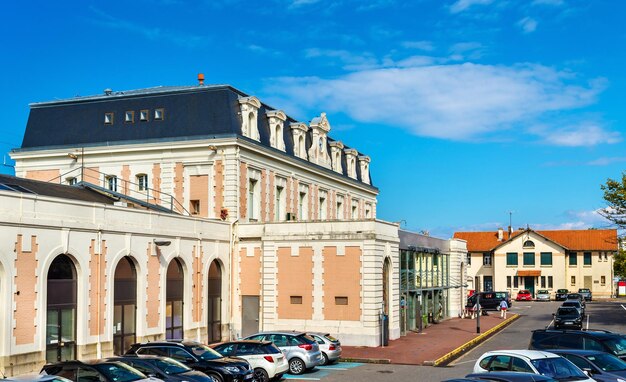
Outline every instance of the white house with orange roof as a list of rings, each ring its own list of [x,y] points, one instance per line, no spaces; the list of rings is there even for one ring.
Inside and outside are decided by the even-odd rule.
[[[510,232],[502,230],[486,232],[456,232],[453,238],[465,240],[468,248],[467,261],[467,280],[468,288],[478,291],[509,291],[514,299],[518,290],[527,288],[534,295],[538,289],[548,289],[553,297],[556,289],[566,289],[576,291],[581,288],[591,289],[594,298],[606,298],[613,295],[613,257],[618,249],[617,231],[612,229],[564,230],[534,230],[529,228]]]

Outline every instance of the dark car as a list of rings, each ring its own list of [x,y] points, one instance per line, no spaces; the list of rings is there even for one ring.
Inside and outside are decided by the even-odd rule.
[[[566,300],[579,300],[584,309],[585,306],[585,300],[583,296],[581,294],[577,293],[570,293],[566,296]]]
[[[567,299],[567,295],[569,294],[569,290],[565,289],[558,289],[555,294],[555,300],[558,301],[563,301]]]
[[[507,382],[556,382],[557,380],[549,377],[533,373],[519,372],[490,372],[488,373],[474,373],[466,375],[465,378],[459,378],[446,380],[442,382],[469,382],[484,381]]]
[[[237,358],[224,357],[214,350],[203,344],[191,341],[177,342],[150,342],[133,344],[125,355],[153,355],[172,358],[182,363],[195,370],[201,371],[209,376],[214,382],[234,382],[249,381],[254,378],[254,373],[247,361]]]
[[[539,350],[552,351],[552,349],[576,349],[601,351],[606,352],[622,359],[626,361],[626,339],[622,334],[603,331],[590,331],[543,329],[533,331],[528,349],[535,350]]]
[[[477,296],[480,295],[480,304],[483,310],[499,310],[501,300],[506,300],[509,307],[513,306],[512,305],[512,301],[508,292],[495,292],[481,292],[477,294],[474,294],[467,299],[467,306],[472,307],[476,304]]]
[[[567,300],[562,303],[561,307],[573,307],[577,309],[581,314],[583,317],[585,314],[585,306],[578,300]]]
[[[582,288],[578,290],[578,294],[582,295],[585,301],[592,301],[592,293],[590,289],[584,288]]]
[[[610,354],[601,351],[587,350],[557,349],[549,351],[568,359],[582,370],[587,372],[594,380],[601,382],[621,382],[618,380],[626,380],[626,362]]]
[[[554,329],[564,328],[568,327],[578,329],[582,329],[583,316],[577,308],[568,306],[563,306],[558,308],[556,313],[554,315]]]
[[[50,375],[54,375],[66,378],[73,381],[88,382],[134,382],[159,381],[145,375],[138,370],[120,362],[104,360],[81,361],[74,360],[43,365],[41,372]]]
[[[186,381],[201,382],[211,382],[211,378],[202,372],[194,370],[183,364],[177,361],[167,357],[162,357],[146,355],[132,355],[128,356],[122,356],[109,358],[110,361],[118,361],[126,364],[140,371],[145,375],[157,378],[167,382],[182,382]]]

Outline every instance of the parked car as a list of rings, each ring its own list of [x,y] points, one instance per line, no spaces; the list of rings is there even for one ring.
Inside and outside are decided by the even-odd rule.
[[[583,297],[585,301],[592,301],[592,293],[590,289],[584,288],[582,288],[578,290],[578,294],[579,294]]]
[[[571,306],[563,306],[558,308],[555,314],[553,314],[554,318],[554,328],[557,329],[562,328],[569,327],[577,329],[582,329],[582,325],[583,317],[579,310],[575,307]]]
[[[533,299],[531,292],[528,290],[519,290],[517,294],[516,301],[532,301]]]
[[[603,331],[589,331],[542,329],[533,331],[528,349],[545,350],[550,351],[553,349],[571,349],[600,350],[616,356],[626,361],[626,339],[622,334]]]
[[[470,382],[483,381],[506,382],[556,382],[557,380],[549,377],[532,373],[520,372],[491,372],[487,373],[476,373],[468,374],[463,378],[449,379],[442,382]]]
[[[468,297],[466,306],[473,307],[476,303],[478,295],[480,295],[480,305],[483,310],[499,310],[500,303],[502,300],[506,300],[509,307],[512,307],[512,303],[509,292],[495,292],[484,292],[476,293],[469,297]]]
[[[550,291],[548,290],[538,290],[536,296],[536,300],[539,301],[549,301],[551,300]]]
[[[485,373],[493,371],[508,371],[534,373],[556,379],[558,381],[577,381],[594,382],[594,380],[585,375],[581,370],[569,361],[555,354],[543,351],[529,350],[502,350],[500,351],[491,351],[483,354],[476,362],[474,366],[474,373]]]
[[[565,289],[558,289],[555,294],[555,301],[565,301],[567,298],[568,293],[569,295],[569,290]]]
[[[144,382],[161,381],[152,377],[148,377],[139,371],[121,362],[103,360],[99,360],[82,361],[74,360],[48,364],[44,365],[40,373],[59,376],[73,381],[90,382],[88,381],[101,382]]]
[[[134,368],[140,371],[144,374],[148,376],[154,377],[167,382],[182,382],[186,381],[201,382],[212,382],[211,378],[201,371],[194,370],[183,364],[171,358],[147,355],[131,355],[127,356],[112,357],[107,360],[121,362]]]
[[[581,303],[579,300],[567,300],[562,303],[561,307],[573,307],[577,309],[583,317],[585,314],[585,308]]]
[[[579,300],[582,306],[585,307],[585,300],[583,296],[581,294],[577,293],[569,293],[566,298],[566,300]]]
[[[256,340],[271,341],[282,350],[286,357],[289,365],[289,374],[303,374],[307,369],[311,369],[322,362],[322,356],[317,343],[309,336],[305,332],[291,331],[283,332],[265,332],[252,335],[244,338],[250,340]]]
[[[233,341],[216,344],[211,346],[216,351],[225,356],[242,358],[249,362],[254,371],[257,382],[267,382],[271,379],[280,380],[285,372],[289,369],[287,359],[281,350],[271,342],[267,341],[244,340]]]
[[[307,332],[308,335],[314,339],[317,343],[320,349],[322,356],[322,361],[319,365],[326,365],[338,361],[341,356],[342,352],[340,341],[328,333],[316,332]]]
[[[582,370],[588,373],[595,380],[601,382],[620,382],[626,379],[626,362],[610,354],[601,351],[593,350],[554,349],[550,351],[565,358],[572,362]]]
[[[225,357],[207,346],[200,343],[191,341],[177,342],[156,341],[156,342],[135,343],[131,347],[125,355],[153,355],[172,358],[182,363],[195,370],[201,371],[206,374],[215,382],[234,382],[249,381],[254,378],[254,373],[248,362],[242,359]]]
[[[66,378],[60,377],[62,376],[43,374],[39,374],[37,375],[23,375],[10,377],[2,379],[2,382],[73,382]]]

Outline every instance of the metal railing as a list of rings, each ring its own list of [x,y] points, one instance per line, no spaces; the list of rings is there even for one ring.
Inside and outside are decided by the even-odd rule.
[[[49,182],[70,185],[81,184],[90,184],[109,191],[114,195],[123,196],[144,202],[150,204],[161,206],[171,211],[184,215],[190,216],[192,214],[172,195],[149,187],[145,184],[141,184],[120,178],[115,174],[109,174],[101,172],[91,168],[81,166],[69,171],[49,180]]]

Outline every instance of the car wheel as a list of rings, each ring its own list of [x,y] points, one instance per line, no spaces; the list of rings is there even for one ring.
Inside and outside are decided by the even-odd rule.
[[[213,382],[223,382],[223,378],[218,374],[214,373],[207,373],[207,375],[211,380]]]
[[[327,355],[326,354],[322,352],[322,361],[320,363],[321,366],[327,365],[329,364],[329,360]]]
[[[304,363],[301,359],[297,358],[292,358],[289,362],[289,372],[292,374],[298,375],[303,373],[306,369],[306,367]]]
[[[255,368],[254,370],[255,378],[256,382],[268,382],[269,380],[269,376],[267,372],[267,371],[261,368]]]

